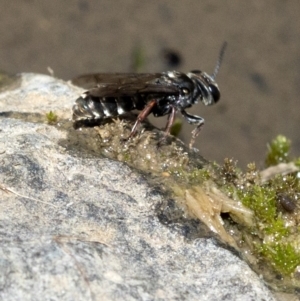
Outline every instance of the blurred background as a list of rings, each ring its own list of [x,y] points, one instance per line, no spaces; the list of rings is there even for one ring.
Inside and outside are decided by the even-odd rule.
[[[186,72],[197,69],[212,73],[217,60],[222,43],[227,40],[228,46],[217,79],[221,92],[221,101],[214,106],[206,107],[199,103],[188,111],[202,116],[206,122],[197,140],[196,146],[205,158],[222,163],[225,157],[234,158],[243,170],[247,163],[255,161],[262,168],[266,151],[266,144],[279,134],[284,134],[293,141],[293,154],[300,157],[300,139],[297,127],[300,121],[299,103],[300,87],[300,4],[298,0],[283,1],[279,0],[220,1],[212,0],[193,1],[143,0],[72,0],[57,1],[17,0],[12,1],[0,0],[1,5],[0,16],[0,69],[12,73],[27,72],[48,73],[47,68],[51,67],[56,77],[67,80],[81,74],[93,72],[158,72],[175,69]],[[185,123],[180,137],[188,142],[193,127]],[[154,118],[163,127],[165,122],[159,118]]]

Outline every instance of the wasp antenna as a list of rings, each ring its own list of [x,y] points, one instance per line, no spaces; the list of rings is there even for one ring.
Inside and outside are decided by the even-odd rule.
[[[220,51],[218,60],[213,73],[211,77],[212,77],[214,80],[220,68],[220,66],[222,62],[224,55],[227,45],[227,42],[225,41],[222,46]]]

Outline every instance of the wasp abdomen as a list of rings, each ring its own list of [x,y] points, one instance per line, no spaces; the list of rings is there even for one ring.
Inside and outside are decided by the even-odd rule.
[[[100,121],[106,118],[118,116],[129,112],[135,109],[139,109],[144,107],[144,103],[140,102],[137,97],[117,97],[119,98],[111,97],[95,97],[85,93],[76,100],[73,109],[73,121],[86,120],[98,120]]]

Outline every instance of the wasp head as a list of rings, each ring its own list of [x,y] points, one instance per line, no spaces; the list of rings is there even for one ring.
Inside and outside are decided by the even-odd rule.
[[[221,48],[218,60],[212,75],[208,75],[207,73],[201,71],[195,70],[186,75],[194,82],[195,87],[193,95],[193,100],[195,104],[199,100],[203,102],[206,105],[210,105],[214,104],[219,101],[220,97],[220,91],[215,79],[221,65],[227,44],[228,43],[224,42]]]
[[[199,99],[205,105],[211,105],[217,103],[220,98],[220,91],[218,86],[216,82],[213,77],[204,72],[200,71],[192,71],[186,75],[193,81],[194,85],[194,90],[192,94],[193,102],[193,103],[197,103]]]

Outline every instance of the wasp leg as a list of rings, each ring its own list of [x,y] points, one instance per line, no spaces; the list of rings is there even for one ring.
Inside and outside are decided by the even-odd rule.
[[[133,137],[136,133],[138,125],[147,118],[147,117],[151,112],[153,108],[156,104],[156,100],[153,100],[149,102],[145,107],[139,114],[136,121],[131,130],[131,132],[128,138],[129,139]]]
[[[181,110],[181,113],[188,122],[189,123],[195,125],[196,125],[196,127],[192,132],[192,137],[189,146],[191,149],[194,143],[196,138],[200,132],[201,128],[202,127],[204,123],[204,119],[202,117],[194,115],[188,114],[185,110]]]
[[[168,117],[168,119],[165,130],[164,136],[159,140],[158,145],[159,147],[162,144],[170,133],[171,128],[174,122],[175,116],[176,111],[174,107],[171,107],[171,111]]]

